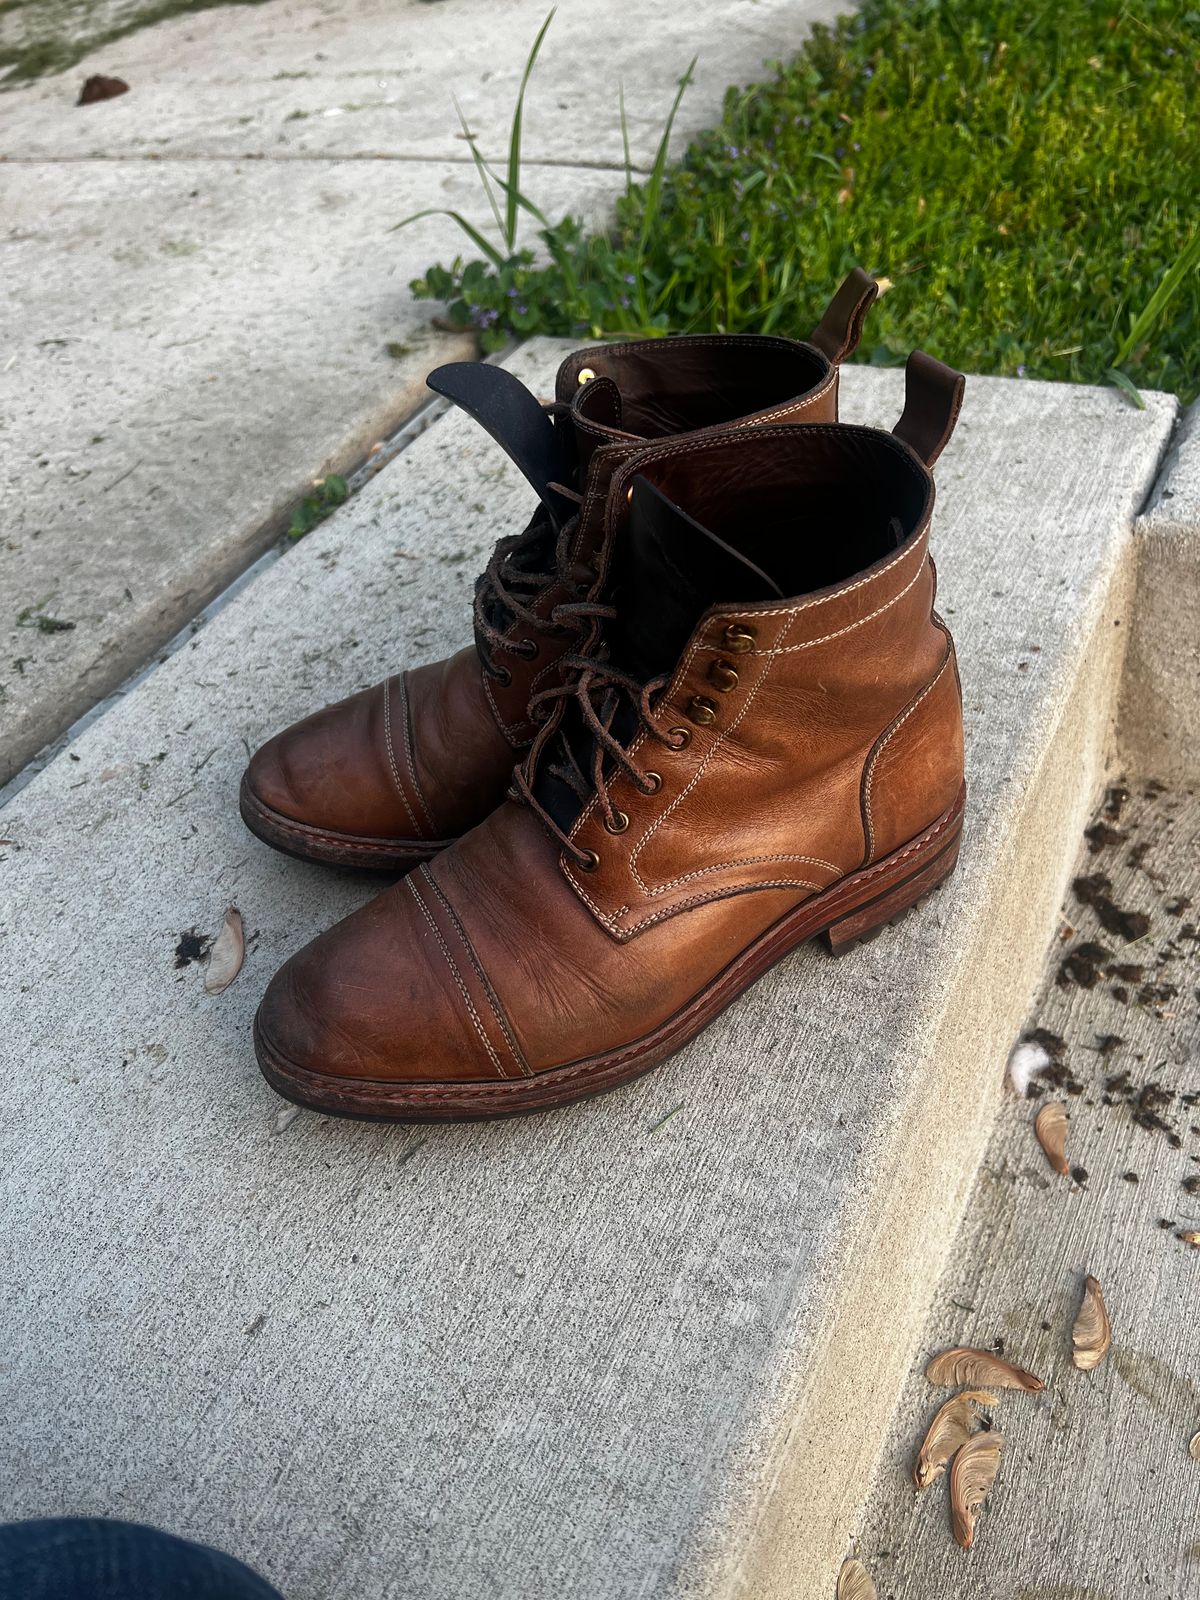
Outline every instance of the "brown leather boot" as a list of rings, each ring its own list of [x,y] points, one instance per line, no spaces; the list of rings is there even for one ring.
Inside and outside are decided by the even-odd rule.
[[[695,336],[602,346],[572,354],[558,371],[555,404],[544,408],[508,371],[485,364],[454,364],[431,374],[429,385],[461,405],[487,428],[522,470],[540,497],[538,509],[525,533],[501,540],[475,590],[474,644],[441,661],[397,675],[310,716],[269,740],[252,758],[241,785],[241,813],[248,827],[268,844],[308,860],[402,871],[430,857],[489,814],[504,797],[513,767],[537,731],[528,713],[530,697],[561,682],[559,661],[580,636],[575,617],[555,618],[556,608],[585,596],[595,581],[592,517],[576,515],[581,502],[595,506],[620,462],[647,440],[737,423],[746,426],[782,420],[836,421],[838,365],[858,344],[864,317],[877,292],[874,281],[858,268],[846,279],[808,342],[752,336]]]
[[[927,543],[934,490],[929,469],[953,429],[964,380],[920,353],[909,360],[907,405],[894,434],[848,425],[775,426],[659,444],[623,462],[603,512],[602,576],[613,602],[575,605],[591,622],[584,650],[570,655],[568,681],[541,694],[553,711],[516,776],[514,794],[478,828],[294,956],[273,979],[256,1018],[256,1047],[264,1075],[285,1096],[327,1111],[397,1119],[475,1118],[556,1106],[624,1082],[677,1050],[794,945],[820,932],[835,952],[886,922],[945,878],[956,863],[964,800],[961,701],[952,640],[933,608],[935,577]]]

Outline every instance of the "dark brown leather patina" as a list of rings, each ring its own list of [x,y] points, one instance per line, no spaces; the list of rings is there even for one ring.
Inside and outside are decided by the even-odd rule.
[[[672,1054],[797,942],[822,932],[835,952],[882,925],[949,875],[956,863],[964,797],[961,701],[953,641],[934,609],[935,577],[927,546],[934,493],[930,467],[954,428],[963,379],[925,356],[910,360],[905,413],[893,434],[848,425],[782,424],[662,442],[615,458],[607,495],[583,507],[580,533],[599,539],[599,574],[587,599],[568,603],[581,642],[562,658],[562,678],[534,698],[545,718],[508,798],[481,825],[293,957],[271,983],[256,1021],[256,1046],[265,1076],[284,1095],[331,1112],[402,1119],[481,1117],[555,1106],[621,1083]]]
[[[430,385],[462,404],[501,441],[541,494],[539,508],[524,533],[501,541],[475,589],[475,644],[435,663],[409,670],[313,714],[269,740],[252,758],[241,785],[241,810],[248,827],[268,843],[306,859],[400,871],[428,859],[489,814],[504,796],[514,764],[535,736],[529,700],[561,681],[559,661],[580,640],[579,624],[561,608],[589,593],[595,581],[597,513],[619,464],[648,440],[727,427],[751,427],[780,422],[837,420],[838,365],[855,347],[877,287],[858,268],[847,277],[807,343],[779,337],[698,335],[600,346],[575,353],[560,366],[553,405],[542,410],[503,369],[459,365],[431,375]]]

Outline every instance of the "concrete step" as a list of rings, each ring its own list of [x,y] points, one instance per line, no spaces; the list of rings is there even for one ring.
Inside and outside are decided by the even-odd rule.
[[[1044,1030],[1054,1060],[1033,1080],[1032,1099],[1005,1093],[963,1219],[932,1301],[910,1374],[904,1383],[860,1529],[858,1551],[892,1600],[995,1600],[1002,1596],[1185,1600],[1197,1590],[1198,1467],[1187,1446],[1200,1427],[1200,1334],[1194,1308],[1200,1259],[1184,1235],[1200,1229],[1200,934],[1200,677],[1196,620],[1200,612],[1200,410],[1192,408],[1134,536],[1137,583],[1108,788],[1076,849],[1072,877],[1109,877],[1112,904],[1147,919],[1146,932],[1114,933],[1074,891],[1065,897],[1025,1028]],[[950,1539],[943,1488],[917,1496],[907,1475],[938,1399],[921,1374],[929,1353],[951,1345],[991,1346],[998,1339],[1008,1355],[1047,1381],[1043,1395],[1005,1396],[994,1417],[1006,1440],[1000,1472],[969,1561]],[[1102,1283],[1114,1342],[1107,1360],[1089,1374],[1073,1369],[1071,1331],[1087,1273]],[[1070,1180],[1052,1173],[1033,1136],[1033,1117],[1049,1099],[1067,1105]],[[1068,960],[1088,943],[1110,951],[1098,964]]]
[[[469,248],[452,221],[432,217],[398,234],[391,225],[423,208],[454,207],[477,219],[487,209],[452,106],[457,92],[488,157],[504,163],[509,119],[528,51],[548,8],[543,0],[450,0],[435,6],[412,0],[278,0],[177,17],[98,51],[69,72],[4,93],[0,204],[8,314],[0,320],[0,486],[7,508],[0,560],[0,785],[148,659],[276,538],[315,477],[348,470],[425,399],[424,373],[468,352],[469,340],[431,327],[436,305],[411,300],[408,282]],[[699,0],[683,33],[668,10],[644,16],[633,31],[620,7],[565,0],[544,45],[526,113],[527,190],[548,215],[605,220],[625,181],[616,88],[624,80],[634,163],[649,166],[677,79],[698,52],[703,68],[680,108],[677,141],[716,120],[727,84],[761,75],[764,58],[788,55],[833,0],[764,0],[750,6]],[[77,109],[78,84],[92,71],[123,76],[129,94]],[[15,8],[2,22],[8,38],[31,8]],[[41,631],[39,617],[70,628]]]
[[[942,599],[959,642],[966,701],[970,804],[961,868],[947,888],[897,928],[838,963],[807,947],[782,964],[688,1049],[653,1075],[599,1101],[510,1124],[412,1129],[339,1123],[282,1106],[255,1072],[248,1025],[276,964],[372,889],[271,854],[243,832],[234,801],[247,746],[315,705],[466,640],[471,581],[496,535],[519,524],[528,496],[493,446],[458,416],[440,419],[344,510],[268,571],[2,810],[5,894],[3,1028],[10,1055],[8,1112],[0,1129],[0,1280],[5,1284],[0,1399],[8,1424],[0,1481],[9,1516],[80,1510],[140,1518],[221,1544],[262,1569],[291,1600],[754,1596],[826,1593],[856,1519],[993,1118],[1003,1058],[1025,1014],[1080,830],[1101,776],[1131,582],[1130,520],[1152,484],[1177,408],[1154,394],[1142,413],[1110,391],[974,378],[958,433],[940,465],[935,541]],[[240,906],[250,939],[245,971],[216,999],[175,953],[191,928],[214,934],[229,903]],[[853,368],[845,375],[846,414],[890,424],[901,409],[901,374]],[[541,340],[520,351],[514,369],[546,389],[561,349]]]

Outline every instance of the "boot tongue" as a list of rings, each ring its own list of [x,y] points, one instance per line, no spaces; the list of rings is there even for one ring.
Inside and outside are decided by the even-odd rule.
[[[530,483],[546,508],[556,532],[574,511],[574,504],[551,487],[556,483],[569,485],[574,475],[574,464],[564,431],[556,428],[549,414],[532,393],[508,369],[486,363],[448,363],[429,374],[426,385],[470,414],[498,443]]]
[[[701,616],[713,604],[750,603],[784,597],[781,588],[769,575],[671,501],[643,477],[634,478],[630,514],[623,539],[618,542],[611,575],[611,601],[618,613],[610,634],[612,662],[644,680],[671,672]]]

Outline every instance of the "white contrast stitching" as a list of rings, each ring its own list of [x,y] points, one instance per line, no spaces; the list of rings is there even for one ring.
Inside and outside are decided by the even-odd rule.
[[[412,808],[401,780],[395,757],[391,723],[391,713],[390,706],[392,678],[388,677],[383,686],[385,749],[394,784],[418,839],[422,836],[422,828]]]
[[[501,1010],[473,946],[460,919],[431,873],[427,864],[423,864],[419,870],[422,877],[426,879],[443,908],[455,927],[468,957],[485,993],[489,1006],[519,1069],[524,1075],[530,1076],[532,1071],[518,1047],[510,1030],[508,1022]]]
[[[406,675],[401,675],[399,682],[401,699],[401,722],[406,758],[406,767],[412,782],[413,791],[420,805],[431,833],[436,831],[431,812],[424,796],[417,773],[411,739],[410,716],[410,706],[407,690]]]
[[[411,874],[405,881],[435,937],[449,967],[455,982],[463,998],[476,1030],[486,1049],[501,1079],[507,1078],[500,1058],[485,1031],[460,973],[433,917],[415,887]]]
[[[953,659],[953,646],[948,644],[946,656],[934,677],[919,695],[915,697],[878,743],[869,758],[864,781],[866,823],[867,827],[867,859],[869,863],[874,853],[875,844],[874,839],[872,805],[872,786],[876,763],[888,743],[937,685]]]

